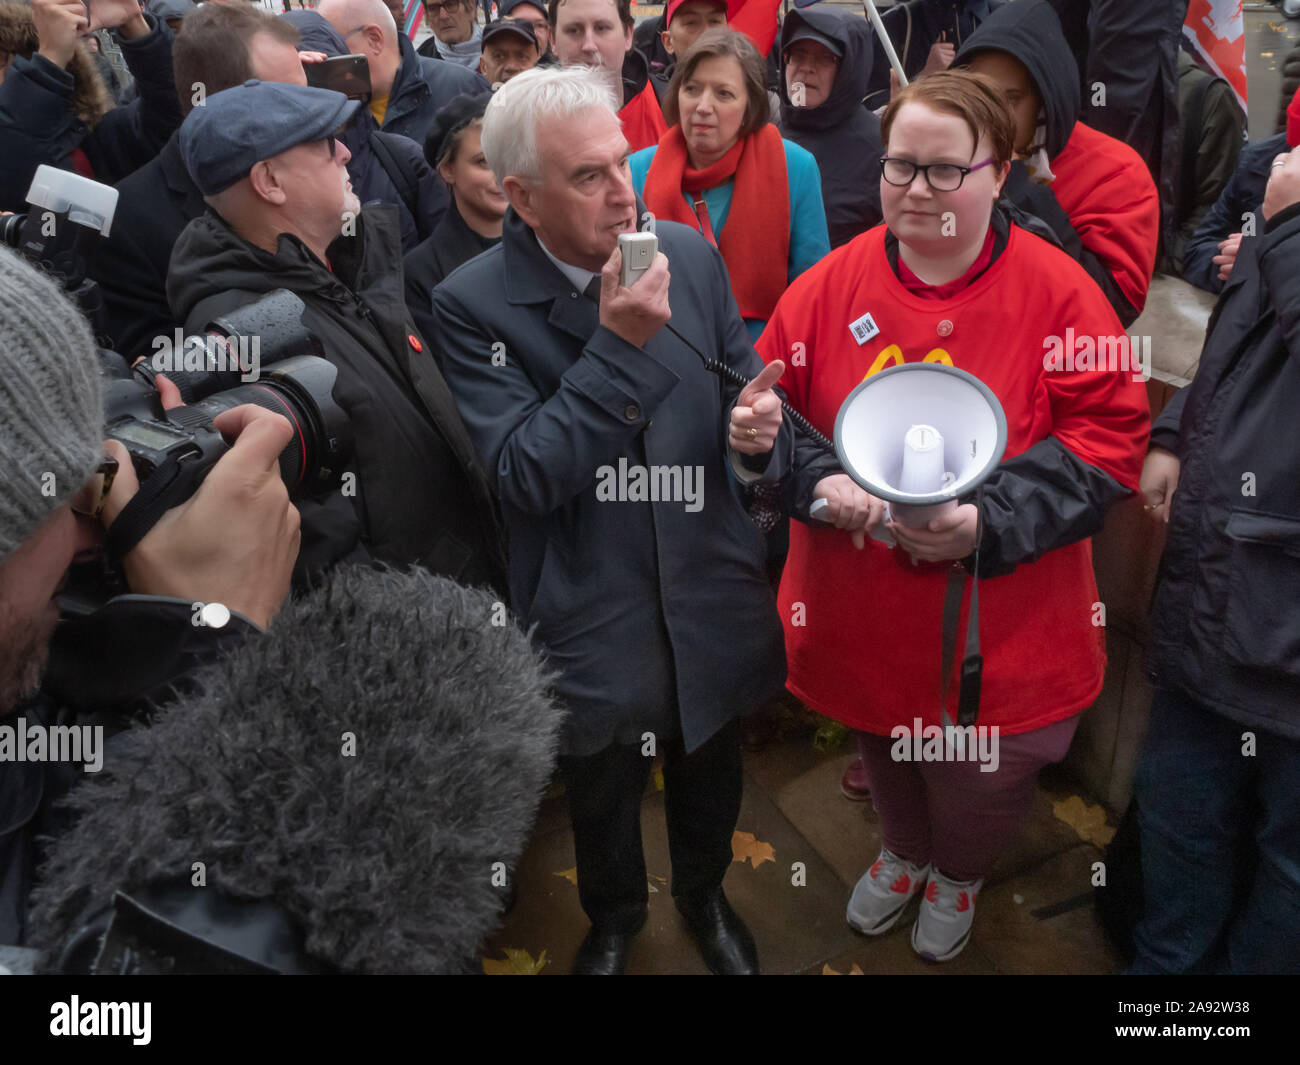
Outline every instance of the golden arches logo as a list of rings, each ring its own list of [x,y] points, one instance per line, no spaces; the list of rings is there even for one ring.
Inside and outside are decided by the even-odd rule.
[[[898,344],[891,344],[880,352],[863,378],[864,381],[892,365],[902,365],[907,362]],[[954,365],[951,357],[946,350],[938,347],[928,352],[921,361],[929,363],[939,363],[950,366]]]

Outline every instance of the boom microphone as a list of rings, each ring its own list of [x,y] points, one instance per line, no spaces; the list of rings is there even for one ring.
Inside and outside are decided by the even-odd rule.
[[[525,845],[554,761],[562,711],[548,695],[550,677],[529,643],[490,595],[426,573],[339,566],[309,595],[287,604],[266,634],[249,637],[224,659],[197,671],[193,694],[156,713],[153,725],[130,732],[97,779],[71,793],[77,825],[54,844],[33,897],[28,936],[47,970],[457,972],[470,969],[481,941],[494,929],[505,901],[503,870],[513,869]],[[141,939],[152,952],[154,969],[139,965]],[[249,926],[269,929],[261,944],[248,942]]]

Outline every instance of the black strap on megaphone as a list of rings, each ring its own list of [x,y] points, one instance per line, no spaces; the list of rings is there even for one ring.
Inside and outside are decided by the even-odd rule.
[[[961,661],[957,725],[964,728],[975,724],[978,715],[981,691],[983,659],[980,653],[979,626],[979,545],[982,533],[982,485],[977,491],[975,502],[977,513],[976,541],[964,657]],[[966,569],[959,563],[954,563],[949,573],[946,589],[942,620],[941,683],[940,716],[945,728],[952,724],[947,711],[947,701],[952,665],[955,659],[962,599],[967,578]]]

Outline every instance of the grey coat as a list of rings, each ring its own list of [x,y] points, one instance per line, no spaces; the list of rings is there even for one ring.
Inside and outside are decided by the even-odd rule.
[[[511,604],[560,673],[557,690],[572,712],[565,735],[565,754],[590,754],[614,742],[640,742],[641,730],[681,725],[687,750],[695,749],[735,716],[750,712],[781,689],[786,674],[782,630],[765,570],[765,540],[746,512],[726,444],[728,417],[740,388],[707,371],[696,353],[665,327],[640,350],[598,324],[598,311],[545,256],[530,229],[510,210],[501,243],[457,269],[433,292],[447,380],[501,503],[507,529]],[[706,354],[751,377],[763,369],[733,299],[722,258],[699,234],[675,223],[659,222],[656,234],[671,266],[671,327]],[[745,463],[765,481],[782,480],[793,512],[805,517],[817,480],[840,469],[835,460],[794,430],[787,417],[769,459]],[[602,466],[618,470],[621,461],[633,466],[699,470],[697,502],[601,499]]]

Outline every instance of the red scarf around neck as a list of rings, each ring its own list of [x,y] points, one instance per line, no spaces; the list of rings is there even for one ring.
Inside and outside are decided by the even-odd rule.
[[[645,180],[643,198],[647,208],[659,218],[679,222],[700,230],[700,219],[683,194],[695,200],[698,193],[716,187],[735,177],[727,222],[717,240],[742,317],[767,320],[787,286],[790,232],[790,204],[784,145],[776,126],[769,124],[742,140],[717,162],[702,170],[692,169],[681,125],[672,126],[661,138]]]

